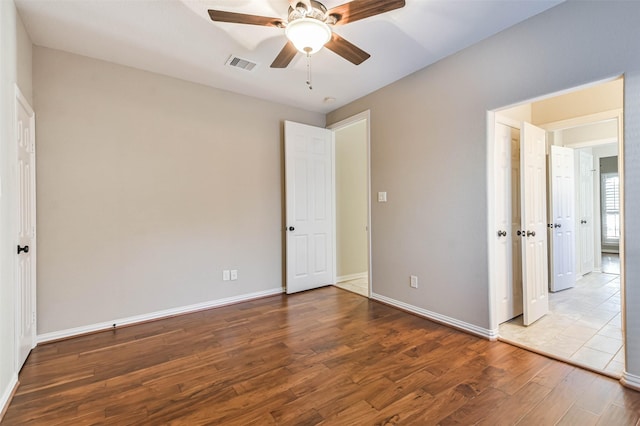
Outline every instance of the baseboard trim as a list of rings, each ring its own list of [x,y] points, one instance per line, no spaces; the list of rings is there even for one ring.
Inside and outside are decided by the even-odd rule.
[[[255,299],[276,295],[284,292],[282,286],[264,291],[251,293],[227,298],[214,300],[190,305],[168,309],[140,315],[112,320],[95,324],[52,332],[43,334],[37,336],[37,343],[40,344],[69,338],[91,333],[112,329],[115,325],[118,327],[136,324],[151,321],[183,314],[191,313],[212,308],[248,301]]]
[[[492,330],[484,328],[437,313],[402,302],[376,293],[372,293],[371,298],[381,302],[428,319],[465,332],[494,341],[498,338],[498,330]]]
[[[14,373],[6,387],[4,391],[0,400],[0,421],[1,423],[10,403],[17,389],[19,383],[17,374]]]
[[[364,272],[340,276],[336,278],[336,282],[339,283],[352,280],[361,279],[368,279],[368,272]]]
[[[625,371],[622,376],[620,380],[623,386],[632,389],[636,391],[640,391],[640,376],[635,375],[629,373]]]

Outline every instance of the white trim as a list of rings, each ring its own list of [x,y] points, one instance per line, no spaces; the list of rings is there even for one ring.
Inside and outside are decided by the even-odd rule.
[[[18,384],[18,377],[16,373],[14,373],[11,378],[4,391],[0,400],[0,422],[5,414],[5,411],[8,407],[12,399],[14,392],[17,388]]]
[[[37,336],[37,343],[42,343],[76,336],[89,333],[111,329],[115,326],[120,326],[131,325],[143,322],[165,318],[177,315],[190,313],[212,308],[238,303],[269,296],[280,294],[284,292],[284,287],[273,288],[273,289],[220,299],[179,307],[149,313],[130,317],[117,319],[109,321],[63,330],[43,334]]]
[[[336,283],[338,283],[359,279],[368,279],[368,272],[364,272],[340,276],[336,278]]]
[[[522,121],[519,121],[503,115],[499,112],[488,112],[495,115],[495,122],[487,124],[493,124],[495,130],[495,124],[502,124],[515,129],[521,130],[522,125]],[[490,119],[490,115],[488,116]]]
[[[637,391],[640,391],[640,376],[635,375],[627,372],[625,371],[622,376],[620,380],[621,384],[626,387]]]
[[[623,109],[619,108],[617,109],[609,110],[577,117],[541,124],[536,125],[548,131],[564,130],[589,124],[595,124],[600,122],[618,119],[623,115]]]
[[[496,243],[494,235],[495,201],[496,196],[494,188],[495,176],[495,163],[494,159],[495,151],[495,134],[496,122],[500,119],[506,118],[493,111],[487,111],[486,131],[487,131],[486,183],[487,193],[487,239],[488,261],[488,305],[489,321],[490,327],[498,328],[497,315],[498,306],[496,285],[494,284],[497,280],[496,257]]]
[[[428,319],[487,339],[494,341],[498,339],[498,328],[492,330],[480,327],[463,321],[421,308],[378,294],[372,293],[371,298],[373,299],[409,312]]]

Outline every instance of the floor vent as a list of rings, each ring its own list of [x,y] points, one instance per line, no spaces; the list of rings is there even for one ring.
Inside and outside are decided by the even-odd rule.
[[[238,57],[234,55],[231,55],[227,61],[226,64],[227,66],[238,68],[249,71],[252,71],[257,64],[248,60],[241,58]]]

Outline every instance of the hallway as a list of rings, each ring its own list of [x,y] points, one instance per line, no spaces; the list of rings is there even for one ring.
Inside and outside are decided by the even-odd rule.
[[[624,354],[621,312],[620,305],[621,301],[619,267],[618,255],[603,254],[603,270],[616,273],[590,273],[578,280],[574,288],[555,293],[549,293],[550,313],[528,327],[522,326],[522,315],[500,325],[499,329],[500,339],[563,360],[620,378],[624,370]]]

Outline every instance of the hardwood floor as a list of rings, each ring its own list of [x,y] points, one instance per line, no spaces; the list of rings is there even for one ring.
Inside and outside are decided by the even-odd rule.
[[[70,425],[98,424],[121,425],[164,424],[285,425],[410,425],[451,424],[524,425],[573,424],[636,425],[640,418],[640,393],[623,388],[617,381],[498,342],[490,342],[408,314],[332,286],[299,294],[276,296],[39,346],[32,352],[20,375],[20,384],[1,424]]]

